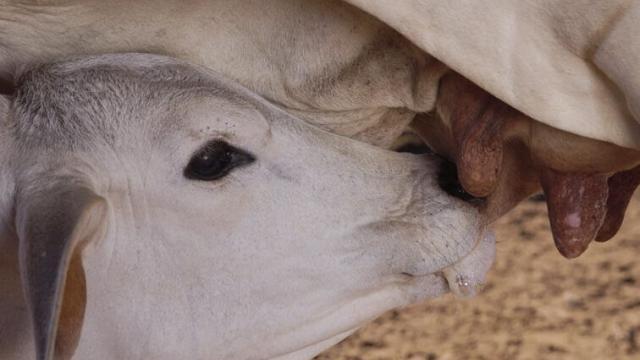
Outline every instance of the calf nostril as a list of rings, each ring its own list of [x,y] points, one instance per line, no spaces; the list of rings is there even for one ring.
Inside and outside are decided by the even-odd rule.
[[[438,183],[441,189],[451,196],[455,197],[467,202],[474,203],[479,203],[484,201],[484,198],[479,198],[472,195],[465,191],[465,190],[459,182],[457,169],[454,163],[445,159],[442,159],[438,175]]]

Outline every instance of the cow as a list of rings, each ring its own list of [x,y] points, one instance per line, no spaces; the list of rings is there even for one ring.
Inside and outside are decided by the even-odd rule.
[[[638,7],[625,1],[592,2],[572,1],[498,1],[487,11],[467,1],[419,0],[402,2],[348,0],[351,5],[335,0],[286,0],[254,1],[208,0],[112,1],[84,0],[1,0],[0,5],[0,91],[13,94],[23,65],[59,59],[72,54],[98,54],[122,51],[140,51],[165,54],[192,61],[230,77],[301,120],[331,132],[382,147],[390,147],[399,134],[411,126],[438,152],[456,162],[462,184],[469,193],[485,199],[479,213],[486,223],[502,215],[523,198],[543,188],[547,195],[552,228],[559,251],[568,258],[580,255],[592,240],[605,240],[614,235],[621,222],[628,199],[638,183],[639,144],[633,56],[637,43],[631,34]]]
[[[342,339],[362,324],[386,311],[451,291],[464,297],[473,294],[493,260],[496,245],[477,206],[446,194],[438,185],[439,157],[392,152],[309,125],[214,71],[165,56],[146,54],[115,54],[85,57],[25,68],[17,75],[14,95],[2,98],[0,191],[0,356],[4,359],[285,359],[307,359]]]
[[[14,75],[23,64],[59,59],[69,55],[128,51],[161,53],[185,59],[223,73],[305,121],[332,132],[383,147],[390,147],[401,133],[411,126],[438,152],[456,162],[463,186],[470,194],[487,199],[483,214],[490,222],[512,209],[519,201],[542,189],[547,194],[551,224],[557,247],[568,258],[583,253],[592,240],[609,240],[620,226],[628,200],[640,180],[640,126],[635,119],[638,103],[633,56],[638,47],[632,32],[640,7],[622,0],[593,3],[575,0],[560,3],[547,0],[526,1],[500,0],[487,9],[467,1],[429,0],[392,1],[284,0],[257,1],[247,0],[147,0],[131,1],[67,0],[0,0],[0,88],[11,93]]]

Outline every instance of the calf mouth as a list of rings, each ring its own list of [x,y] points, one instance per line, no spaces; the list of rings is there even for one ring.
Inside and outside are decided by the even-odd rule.
[[[467,298],[475,296],[481,288],[484,283],[486,274],[493,263],[495,256],[495,234],[491,231],[487,231],[469,254],[456,263],[442,270],[442,274],[446,280],[450,291],[455,295],[462,298]]]
[[[475,245],[473,249],[454,263],[434,273],[424,274],[420,274],[402,273],[412,282],[413,290],[412,297],[409,303],[418,303],[433,297],[437,297],[448,292],[459,298],[471,298],[476,296],[481,290],[485,282],[486,277],[494,261],[496,252],[496,247],[495,234],[491,231],[485,231]]]
[[[425,277],[424,282],[438,283],[456,296],[462,298],[469,298],[477,295],[485,281],[485,277],[495,258],[495,233],[488,229],[482,232],[473,249],[467,254],[455,263],[434,274],[419,277]],[[475,196],[465,190],[459,179],[456,164],[445,157],[436,153],[415,134],[407,131],[401,138],[394,150],[398,152],[434,156],[440,159],[439,167],[436,173],[438,187],[450,196],[463,201],[476,208],[481,212],[486,205],[486,197]],[[411,277],[417,276],[409,273],[404,274]]]

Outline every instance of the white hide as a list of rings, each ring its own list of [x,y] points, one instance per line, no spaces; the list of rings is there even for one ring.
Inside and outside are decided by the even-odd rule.
[[[640,150],[640,74],[639,60],[640,5],[637,1],[621,0],[500,0],[484,1],[462,0],[345,0],[377,17],[407,37],[422,49],[495,96],[534,119],[567,132]]]
[[[390,152],[312,127],[222,77],[161,56],[128,54],[103,56],[48,66],[23,74],[11,116],[0,127],[2,154],[0,211],[6,224],[16,221],[21,247],[30,241],[28,224],[46,224],[63,212],[55,207],[69,198],[53,199],[60,188],[89,187],[108,208],[105,237],[92,237],[81,254],[87,285],[86,311],[75,359],[227,359],[308,359],[385,311],[448,292],[447,277],[468,279],[471,287],[482,281],[494,255],[494,238],[483,236],[484,227],[475,208],[440,191],[434,176],[439,164],[435,158]],[[8,231],[1,240],[2,254],[11,261],[0,264],[0,356],[4,359],[34,359],[34,347],[25,303],[22,299],[16,257],[17,239]],[[254,155],[256,160],[213,182],[189,180],[182,174],[192,155],[211,140],[221,139]]]
[[[416,47],[388,26],[357,8],[338,0],[188,0],[114,0],[50,1],[0,0],[0,77],[9,78],[25,63],[49,61],[75,55],[121,52],[149,52],[169,55],[203,65],[237,81],[300,118],[329,131],[381,146],[388,147],[403,132],[416,113],[433,109],[439,77],[446,71],[446,67]]]
[[[640,126],[637,122],[640,94],[636,59],[640,57],[637,43],[638,3],[627,0],[499,0],[490,2],[463,0],[408,0],[404,1],[332,0],[191,0],[186,2],[179,0],[73,0],[0,0],[0,79],[10,78],[16,67],[28,62],[52,60],[70,55],[128,51],[163,53],[201,64],[227,75],[307,121],[337,133],[387,147],[404,128],[416,112],[431,111],[439,77],[447,69],[436,58],[515,108],[543,123],[571,133],[632,148],[640,148]],[[414,45],[393,30],[411,39]]]

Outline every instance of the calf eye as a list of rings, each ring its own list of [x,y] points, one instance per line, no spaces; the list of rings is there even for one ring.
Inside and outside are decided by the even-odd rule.
[[[184,171],[184,176],[189,179],[209,181],[219,179],[229,174],[231,170],[237,167],[249,164],[256,159],[249,153],[234,147],[223,141],[212,141],[194,155]]]

